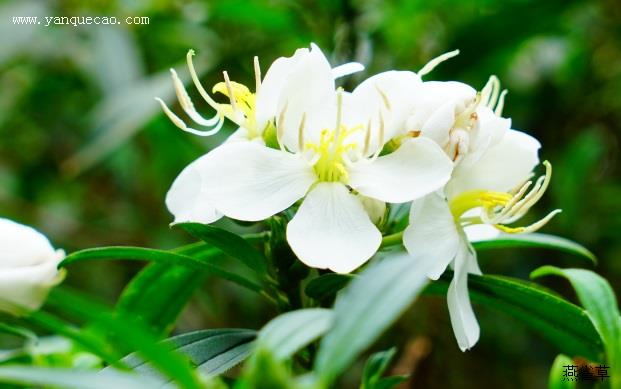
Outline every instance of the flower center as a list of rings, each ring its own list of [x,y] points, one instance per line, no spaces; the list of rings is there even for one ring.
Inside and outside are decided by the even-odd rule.
[[[232,81],[220,82],[213,86],[212,93],[220,93],[229,98],[231,104],[219,104],[221,114],[227,117],[234,118],[236,123],[241,124],[248,132],[251,138],[257,137],[259,132],[257,127],[255,106],[256,108],[256,95],[249,90],[245,85]]]
[[[501,192],[478,190],[465,192],[452,199],[449,205],[454,218],[465,226],[475,224],[487,224],[507,233],[519,233],[534,232],[543,226],[557,214],[562,211],[557,209],[551,212],[543,218],[529,226],[519,227],[506,226],[522,218],[541,198],[548,187],[552,172],[551,164],[545,160],[546,174],[538,179],[530,191],[528,191],[532,184],[532,180],[509,192]],[[480,217],[463,217],[466,212],[476,208],[481,208]]]
[[[305,146],[305,150],[311,150],[314,154],[314,163],[313,167],[320,181],[331,182],[341,182],[346,183],[349,177],[346,166],[349,162],[349,153],[357,148],[356,144],[351,142],[347,144],[346,140],[351,134],[361,129],[363,126],[356,126],[349,128],[344,125],[341,125],[340,131],[325,129],[321,131],[320,138],[318,143],[307,142]]]

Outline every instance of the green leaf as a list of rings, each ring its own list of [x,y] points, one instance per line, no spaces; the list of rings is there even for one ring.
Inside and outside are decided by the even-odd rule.
[[[283,360],[289,358],[296,352],[304,347],[322,335],[331,327],[333,320],[333,314],[332,310],[319,308],[312,308],[293,311],[280,315],[268,323],[260,332],[258,340],[259,347],[263,347],[269,350],[276,359]]]
[[[256,336],[256,331],[244,329],[215,329],[211,330],[201,330],[172,337],[163,342],[176,351],[187,355],[199,371],[211,376],[220,374],[235,366],[250,355]],[[128,356],[123,360],[129,367],[138,371],[143,375],[153,377],[160,377],[156,369],[142,359],[137,353]]]
[[[569,366],[574,365],[573,360],[565,355],[561,354],[556,357],[550,370],[548,385],[548,389],[573,389],[577,386],[575,381],[562,380],[569,377],[564,377],[565,370],[565,366]]]
[[[58,369],[20,366],[7,366],[5,367],[0,367],[0,381],[7,384],[52,386],[73,389],[108,389],[113,388],[136,389],[146,389],[159,387],[159,383],[148,378],[134,374],[111,370],[103,374],[99,372],[91,371],[80,371],[72,369]]]
[[[329,273],[313,279],[308,283],[305,289],[306,295],[318,301],[325,301],[335,295],[340,290],[346,286],[355,276],[348,274],[343,274]]]
[[[557,275],[568,279],[576,291],[578,297],[593,325],[601,337],[609,364],[611,368],[611,388],[621,388],[621,316],[615,295],[609,283],[603,278],[592,271],[581,269],[562,269],[552,266],[543,266],[530,273],[532,278],[550,275]]]
[[[219,249],[226,254],[240,261],[249,268],[257,272],[258,274],[265,275],[267,271],[266,260],[264,256],[250,245],[245,239],[240,236],[226,230],[208,225],[193,223],[182,223],[175,225],[182,228],[195,237]]]
[[[352,363],[359,354],[377,339],[386,328],[395,321],[412,302],[427,283],[424,273],[408,255],[392,255],[365,270],[340,293],[335,305],[335,321],[332,328],[323,339],[315,363],[315,370],[323,383],[330,383]]]
[[[553,249],[569,253],[589,260],[594,264],[598,263],[595,255],[585,247],[575,242],[565,238],[547,234],[537,233],[528,233],[526,234],[503,234],[493,239],[483,241],[473,242],[474,248],[478,250],[513,248],[546,248]]]
[[[89,321],[90,325],[86,331],[90,331],[113,345],[115,349],[124,353],[137,352],[165,375],[183,387],[192,388],[200,388],[195,371],[191,367],[187,359],[173,350],[167,345],[159,342],[157,337],[141,322],[131,316],[114,314],[107,307],[93,302],[75,293],[62,288],[57,288],[52,290],[48,299],[48,305],[81,319]]]
[[[135,315],[159,333],[168,334],[172,329],[176,320],[195,291],[203,282],[208,273],[183,266],[170,265],[161,263],[151,263],[140,272],[126,287],[118,300],[116,308],[118,312]]]
[[[0,322],[0,332],[4,332],[21,337],[33,342],[37,340],[37,335],[29,329],[5,323]]]
[[[399,375],[401,376],[392,376],[380,379],[373,387],[373,389],[392,389],[399,385],[408,379],[410,377],[403,375]]]
[[[480,276],[470,274],[469,279],[469,291],[471,299],[476,303],[505,314],[517,319],[554,344],[564,353],[574,356],[579,355],[591,359],[597,359],[602,350],[600,338],[584,310],[542,287],[533,283],[506,277],[488,275]],[[448,270],[440,280],[432,283],[425,289],[425,294],[445,296],[453,273]]]
[[[89,331],[82,330],[50,314],[43,311],[36,311],[30,313],[24,320],[31,323],[72,340],[78,345],[84,349],[98,356],[111,365],[116,365],[118,360],[122,357],[123,353],[117,350],[102,337],[95,334]]]
[[[183,266],[160,263],[151,263],[138,273],[125,288],[118,300],[116,310],[122,313],[128,313],[140,318],[158,333],[167,334],[171,331],[177,318],[197,288],[202,284],[208,273]],[[221,251],[211,248],[203,242],[176,248],[174,252],[203,260],[214,261],[222,255]]]
[[[361,385],[361,389],[367,389],[390,388],[397,385],[407,378],[402,376],[389,377],[382,379],[382,375],[384,374],[396,352],[396,348],[394,347],[388,350],[375,353],[368,358],[363,371],[363,376]]]
[[[262,291],[262,287],[253,282],[215,266],[208,260],[167,251],[137,247],[123,246],[112,246],[99,248],[87,249],[70,254],[59,266],[64,267],[68,265],[79,261],[102,260],[127,260],[150,261],[174,265],[180,265],[197,270],[203,270],[240,285],[259,293]]]

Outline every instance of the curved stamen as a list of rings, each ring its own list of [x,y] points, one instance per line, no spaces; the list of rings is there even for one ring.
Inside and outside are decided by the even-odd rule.
[[[382,98],[383,102],[386,107],[388,111],[391,111],[391,106],[390,101],[387,96],[381,89],[378,85],[375,85],[375,87],[378,92]]]
[[[458,55],[460,50],[455,50],[450,52],[443,54],[431,60],[419,70],[418,75],[421,77],[427,74],[433,70],[437,66],[441,63],[449,59]]]
[[[374,162],[379,156],[383,147],[384,142],[385,130],[385,125],[384,120],[381,109],[379,112],[379,126],[378,143],[377,148],[373,156],[371,157],[370,162]]]
[[[494,111],[494,112],[497,116],[501,116],[504,107],[505,97],[507,95],[508,91],[506,89],[502,91],[498,100],[498,102]]]
[[[523,227],[509,227],[505,225],[499,224],[495,225],[494,227],[504,232],[509,233],[528,233],[535,232],[549,222],[553,217],[562,212],[559,208],[550,213],[540,220],[527,226]]]
[[[180,118],[171,111],[162,99],[156,97],[155,100],[159,102],[164,112],[174,125],[186,132],[191,133],[195,135],[204,137],[213,135],[217,133],[223,126],[224,120],[220,119],[216,126],[210,130],[204,131],[194,129],[187,126],[184,121],[180,119]]]
[[[276,136],[277,142],[281,151],[285,151],[285,148],[283,142],[283,138],[285,129],[284,126],[285,120],[285,116],[288,106],[288,102],[285,104],[278,117],[278,120],[276,124]]]
[[[189,50],[186,56],[186,58],[191,77],[195,86],[199,92],[201,96],[212,108],[219,112],[220,110],[219,104],[207,93],[201,84],[196,72],[193,63],[192,58],[195,54],[194,50]]]
[[[304,146],[304,132],[306,120],[306,112],[304,112],[302,116],[300,124],[298,130],[298,152],[303,152]]]
[[[223,71],[223,74],[231,106],[233,111],[233,115],[237,116],[238,112],[238,109],[235,96],[233,90],[227,71]]]
[[[361,157],[366,157],[368,153],[370,144],[371,128],[371,119],[369,118],[366,130],[365,132],[364,145],[363,151]]]
[[[176,94],[181,107],[184,111],[193,121],[202,126],[211,127],[217,124],[221,119],[217,112],[211,119],[206,119],[201,115],[197,112],[186,90],[178,76],[175,70],[171,68],[170,70],[172,75],[173,82]]]

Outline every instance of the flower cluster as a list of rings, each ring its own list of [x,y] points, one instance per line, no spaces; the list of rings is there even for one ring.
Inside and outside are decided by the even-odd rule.
[[[167,207],[175,217],[174,222],[213,223],[223,216],[242,221],[261,221],[290,208],[296,213],[287,224],[286,238],[295,256],[310,267],[348,274],[363,265],[380,249],[383,237],[382,224],[388,204],[411,204],[409,225],[399,236],[413,260],[423,264],[429,278],[436,279],[450,266],[455,272],[448,293],[448,305],[455,334],[462,351],[471,347],[478,341],[479,328],[470,303],[467,287],[467,273],[481,274],[470,241],[503,233],[533,232],[550,220],[557,211],[526,227],[509,226],[525,215],[542,196],[550,181],[551,165],[545,161],[546,174],[532,183],[533,170],[538,164],[539,142],[525,133],[512,129],[510,119],[502,117],[506,91],[501,91],[498,79],[492,76],[480,92],[461,82],[438,82],[422,80],[435,66],[458,53],[447,53],[431,61],[417,73],[409,71],[387,71],[366,79],[350,92],[336,86],[335,80],[363,69],[362,64],[350,63],[333,68],[317,45],[295,51],[293,56],[276,59],[262,78],[258,58],[254,59],[255,81],[254,90],[232,80],[225,71],[223,80],[207,92],[200,82],[192,62],[193,51],[188,52],[187,60],[193,83],[204,100],[216,113],[207,119],[198,113],[174,69],[172,77],[180,107],[201,129],[191,128],[159,98],[165,113],[179,129],[201,136],[209,136],[218,132],[227,119],[239,127],[225,142],[187,166],[175,180],[166,198]],[[227,103],[217,103],[214,94],[223,94]]]

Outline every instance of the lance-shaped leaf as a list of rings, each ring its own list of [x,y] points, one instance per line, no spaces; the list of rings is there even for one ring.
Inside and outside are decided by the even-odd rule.
[[[256,336],[256,331],[245,329],[211,329],[191,332],[172,337],[162,342],[174,350],[187,355],[199,371],[209,376],[213,376],[223,373],[238,364],[250,355]],[[146,376],[162,380],[161,376],[156,369],[137,354],[131,354],[122,360],[126,365]]]
[[[550,370],[550,373],[548,381],[548,389],[573,389],[577,386],[575,381],[570,381],[566,373],[566,366],[570,366],[574,365],[573,360],[565,355],[561,354],[556,357]]]
[[[558,275],[569,280],[576,292],[581,303],[586,310],[587,315],[601,337],[611,371],[610,375],[612,388],[621,388],[621,316],[615,295],[609,283],[603,278],[592,271],[581,269],[562,269],[552,266],[543,266],[532,272],[530,277],[535,278],[548,275]]]
[[[333,314],[332,310],[319,308],[312,308],[293,311],[278,316],[267,324],[260,332],[258,340],[258,346],[268,349],[275,358],[281,360],[291,357],[296,352],[304,347],[325,333],[331,327],[333,320]]]
[[[159,383],[147,377],[144,377],[134,374],[112,370],[102,374],[96,371],[81,371],[73,369],[60,369],[20,366],[4,366],[0,368],[0,383],[33,386],[51,386],[70,389],[108,389],[113,388],[136,389],[147,389],[159,387]]]
[[[492,239],[473,242],[473,246],[478,250],[513,248],[545,248],[557,250],[569,253],[590,261],[594,264],[597,262],[596,256],[585,247],[571,240],[553,235],[538,233],[529,233],[525,234],[502,234]]]
[[[194,292],[202,283],[209,273],[205,271],[198,271],[190,267],[155,262],[151,263],[138,273],[127,285],[118,299],[116,309],[120,312],[130,313],[140,318],[157,332],[166,334],[171,331],[177,318]],[[178,248],[174,252],[211,262],[216,262],[222,255],[220,251],[212,248],[202,242]]]
[[[69,315],[88,322],[88,326],[79,332],[92,334],[98,339],[102,340],[113,347],[115,351],[125,353],[136,352],[158,369],[161,373],[183,387],[199,389],[201,385],[196,374],[186,357],[171,349],[169,345],[159,343],[156,335],[142,323],[131,316],[115,314],[106,307],[74,292],[69,291],[64,288],[55,288],[51,293],[48,299],[48,305]]]
[[[243,237],[223,229],[207,225],[192,223],[183,223],[175,225],[181,227],[193,236],[219,249],[226,254],[240,261],[249,268],[262,275],[266,273],[266,260],[262,253],[253,248]]]
[[[215,275],[236,283],[256,292],[262,292],[261,286],[236,274],[232,273],[213,265],[210,261],[205,259],[162,250],[150,249],[138,247],[120,246],[114,246],[112,247],[107,247],[88,249],[73,253],[66,258],[59,266],[63,267],[79,261],[100,260],[127,260],[150,261],[174,265],[179,265],[198,270],[203,270]]]
[[[584,310],[560,297],[556,294],[536,284],[513,278],[487,275],[479,276],[470,274],[469,279],[469,291],[471,299],[476,303],[510,316],[520,321],[540,335],[556,345],[563,353],[574,356],[581,356],[595,360],[602,350],[602,344],[600,338]],[[440,280],[432,283],[425,289],[425,294],[445,296],[453,273],[448,270]]]
[[[323,339],[315,363],[315,370],[323,383],[330,383],[348,367],[362,351],[372,344],[400,315],[413,301],[427,283],[424,271],[406,254],[397,254],[386,258],[365,270],[342,291],[335,304],[335,320],[332,328]]]
[[[350,274],[345,274],[329,273],[313,279],[308,283],[305,289],[306,295],[318,301],[325,301],[333,297],[336,293],[347,285],[355,276]]]

